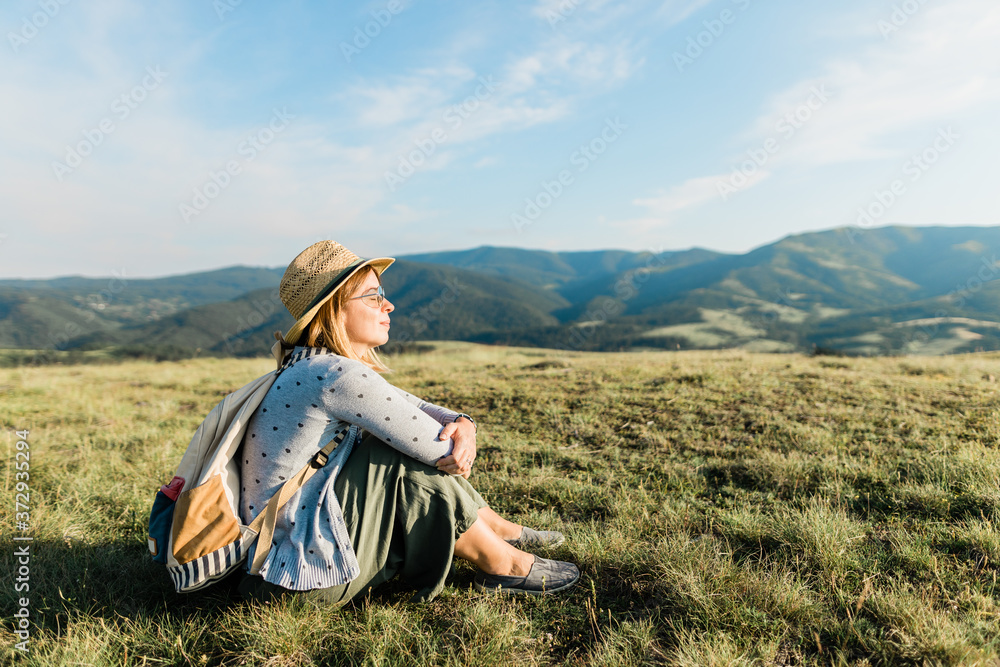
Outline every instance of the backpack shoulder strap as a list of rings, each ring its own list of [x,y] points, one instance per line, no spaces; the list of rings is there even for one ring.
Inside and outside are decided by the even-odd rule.
[[[232,457],[235,449],[242,437],[250,417],[274,381],[276,373],[272,371],[226,395],[206,416],[190,440],[175,474],[185,480],[185,489],[190,489],[205,482],[210,477],[220,471]]]
[[[298,473],[283,484],[277,493],[272,496],[264,510],[250,523],[250,529],[257,533],[257,545],[249,574],[257,575],[271,548],[274,529],[279,511],[296,492],[320,469],[325,466],[331,453],[350,435],[354,436],[358,427],[353,425],[348,429],[342,430],[301,469]]]
[[[276,359],[277,367],[280,370],[285,363],[289,354],[293,351],[295,346],[287,342],[280,331],[274,331],[273,335],[276,341],[271,348],[271,354]]]

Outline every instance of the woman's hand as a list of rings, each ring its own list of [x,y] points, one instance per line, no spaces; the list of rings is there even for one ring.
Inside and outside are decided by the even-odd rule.
[[[472,465],[476,457],[476,427],[467,419],[461,416],[457,421],[447,424],[442,430],[438,439],[443,440],[451,438],[454,444],[452,452],[449,456],[443,458],[437,462],[436,467],[443,472],[460,475],[468,479]]]

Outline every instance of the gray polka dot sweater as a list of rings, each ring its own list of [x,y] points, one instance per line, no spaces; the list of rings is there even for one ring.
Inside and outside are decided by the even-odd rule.
[[[454,421],[459,413],[426,402],[394,386],[364,364],[339,356],[323,348],[297,347],[249,421],[241,452],[241,518],[247,525],[264,509],[269,499],[341,430],[355,424],[411,457],[432,465],[451,451],[453,441],[437,439],[443,425]],[[306,590],[343,584],[357,577],[360,570],[333,487],[337,475],[356,443],[349,437],[335,450],[326,466],[317,472],[285,505],[276,522],[271,550],[259,573],[268,582],[293,590]],[[248,553],[247,570],[254,557],[255,544]]]

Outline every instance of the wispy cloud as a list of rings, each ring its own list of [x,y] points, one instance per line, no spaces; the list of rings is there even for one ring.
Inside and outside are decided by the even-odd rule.
[[[477,72],[459,63],[401,78],[392,84],[376,83],[367,91],[363,82],[349,96],[361,101],[353,110],[358,123],[383,126],[372,148],[382,156],[387,169],[399,171],[399,163],[407,161],[414,149],[424,145],[423,155],[413,155],[420,160],[420,171],[444,170],[460,156],[471,155],[484,140],[571,117],[589,99],[614,89],[630,78],[643,61],[626,39],[603,44],[572,41],[562,34],[545,37],[529,51],[511,54],[492,72]]]
[[[523,48],[494,57],[494,72],[478,72],[459,58],[429,67],[397,68],[394,76],[357,80],[328,104],[336,112],[324,118],[320,109],[289,108],[297,119],[213,199],[207,208],[185,221],[177,211],[237,154],[240,143],[265,125],[270,111],[264,104],[260,118],[243,112],[239,121],[217,122],[202,114],[205,104],[190,104],[214,82],[200,70],[230,23],[177,50],[165,35],[150,32],[139,45],[124,45],[122,35],[133,34],[149,14],[123,2],[94,6],[67,6],[77,13],[64,19],[86,26],[58,44],[69,67],[54,69],[45,58],[0,56],[6,75],[0,83],[0,111],[7,122],[0,126],[0,189],[7,220],[67,241],[32,269],[52,275],[68,264],[86,272],[106,272],[113,255],[140,256],[152,236],[166,266],[199,253],[211,264],[227,261],[209,257],[219,249],[203,240],[240,231],[227,250],[250,262],[268,253],[269,239],[280,229],[340,237],[366,220],[398,232],[435,214],[436,207],[387,201],[384,171],[429,132],[447,128],[448,140],[428,161],[426,169],[444,169],[460,155],[474,154],[477,141],[569,117],[582,101],[620,84],[634,72],[636,56],[625,41],[588,44],[547,32]],[[51,162],[58,161],[108,114],[113,99],[137,85],[147,63],[135,58],[147,53],[153,66],[168,52],[167,80],[109,134],[62,183],[52,173]],[[94,248],[86,268],[73,255],[79,247]],[[496,86],[469,105],[485,78]],[[5,251],[23,242],[20,234],[8,234]],[[492,165],[496,157],[482,157],[477,166]],[[128,267],[134,276],[150,268]],[[42,248],[21,246],[27,255]],[[166,15],[160,25],[180,19]]]
[[[665,21],[667,25],[674,25],[683,21],[701,8],[711,3],[713,0],[665,0],[657,11],[657,15],[660,19]]]
[[[337,103],[350,104],[352,100],[358,125],[380,127],[394,126],[425,116],[431,111],[444,105],[455,95],[459,86],[475,79],[476,73],[467,67],[455,66],[441,69],[423,69],[399,78],[399,81],[390,85],[383,82],[354,84],[345,93],[336,95]]]
[[[707,202],[718,199],[718,184],[728,177],[728,173],[717,175],[691,178],[652,197],[634,199],[631,204],[646,209],[647,215],[615,222],[614,226],[645,232],[670,224],[679,212],[700,206]],[[771,174],[761,169],[752,178],[755,183],[765,179]]]
[[[912,147],[904,133],[958,120],[964,115],[1000,98],[1000,6],[991,0],[957,0],[939,5],[929,3],[884,39],[876,21],[861,28],[874,43],[859,56],[841,56],[831,59],[822,74],[799,82],[774,96],[764,113],[752,124],[758,137],[773,130],[774,120],[802,101],[810,87],[823,82],[835,97],[805,128],[774,162],[811,166],[905,155]],[[892,11],[887,9],[883,21],[888,19]]]
[[[12,274],[106,273],[126,256],[142,262],[129,275],[242,262],[275,263],[300,245],[286,233],[362,239],[365,223],[378,223],[382,238],[411,241],[416,249],[480,238],[468,220],[490,220],[508,192],[520,192],[533,167],[557,159],[591,134],[595,114],[620,115],[637,128],[636,140],[613,168],[614,188],[576,188],[531,236],[531,243],[561,243],[579,228],[581,210],[629,220],[596,223],[574,240],[582,246],[620,238],[620,229],[659,231],[664,225],[742,210],[718,200],[718,185],[775,131],[777,122],[807,98],[812,87],[825,85],[832,98],[741,183],[740,191],[764,183],[783,185],[791,175],[817,192],[826,165],[894,159],[925,143],[919,133],[952,123],[974,149],[988,144],[964,127],[963,119],[986,116],[1000,97],[1000,8],[985,0],[925,3],[896,30],[883,37],[876,20],[891,14],[856,0],[821,13],[836,20],[808,27],[822,33],[809,60],[783,63],[780,76],[768,76],[767,53],[745,52],[748,75],[739,85],[759,107],[707,108],[684,100],[732,83],[732,68],[721,78],[706,59],[699,76],[661,78],[672,66],[658,41],[686,21],[696,27],[731,0],[537,0],[524,4],[443,8],[414,2],[387,27],[373,48],[347,64],[337,44],[386,3],[373,0],[345,15],[335,8],[241,4],[221,22],[209,4],[192,0],[156,6],[111,0],[100,3],[68,3],[22,51],[0,50],[0,197],[4,202],[0,266]],[[232,159],[240,159],[240,142],[265,127],[274,107],[286,107],[296,119],[187,225],[177,209]],[[61,183],[51,167],[99,125],[115,99],[139,85],[146,65],[162,67],[169,77],[109,133]],[[794,45],[792,12],[768,12],[762,6],[715,53],[759,37]],[[709,114],[716,123],[697,140],[697,168],[654,160],[663,147],[676,146],[676,127],[703,127]],[[428,177],[399,191],[387,189],[385,174],[415,154]],[[15,27],[38,2],[26,1],[0,7],[0,19]],[[477,196],[445,196],[453,173]],[[986,215],[988,206],[969,203],[967,216]],[[622,183],[642,182],[638,192],[622,194]],[[985,150],[976,171],[989,171]],[[803,8],[794,19],[814,15]]]
[[[901,158],[914,151],[913,132],[934,132],[942,124],[952,123],[1000,99],[1000,6],[989,0],[955,0],[942,6],[926,5],[890,33],[876,21],[852,29],[868,39],[868,46],[859,54],[833,56],[820,68],[821,73],[801,80],[772,95],[762,111],[735,142],[743,146],[727,157],[725,165],[735,170],[718,176],[693,176],[657,197],[635,199],[632,204],[648,209],[652,216],[625,221],[649,227],[668,222],[682,210],[695,209],[719,198],[719,185],[740,181],[734,190],[743,191],[794,170],[797,178],[805,170],[846,162]],[[766,157],[765,164],[749,165],[748,156],[752,150]],[[778,150],[766,156],[761,148],[770,138]],[[752,167],[739,174],[740,164]]]

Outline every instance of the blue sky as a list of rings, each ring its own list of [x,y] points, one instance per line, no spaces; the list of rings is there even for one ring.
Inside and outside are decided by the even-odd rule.
[[[163,276],[238,264],[282,266],[316,239],[334,238],[364,257],[501,245],[552,250],[621,249],[662,251],[697,246],[740,253],[794,233],[850,225],[998,225],[997,156],[1000,149],[1000,6],[993,0],[847,0],[837,3],[746,0],[547,0],[469,3],[398,0],[363,3],[182,1],[157,6],[117,1],[40,0],[7,2],[0,9],[0,202],[0,277]]]

